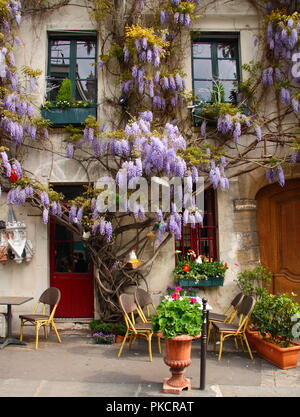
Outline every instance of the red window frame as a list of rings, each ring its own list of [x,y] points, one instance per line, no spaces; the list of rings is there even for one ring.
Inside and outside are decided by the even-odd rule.
[[[183,257],[186,256],[188,249],[192,249],[197,255],[204,255],[214,261],[218,259],[217,242],[217,234],[215,194],[214,189],[209,189],[204,191],[204,206],[203,227],[198,224],[193,228],[189,225],[182,227],[182,235],[181,240],[175,240],[175,246],[176,250],[180,250]]]

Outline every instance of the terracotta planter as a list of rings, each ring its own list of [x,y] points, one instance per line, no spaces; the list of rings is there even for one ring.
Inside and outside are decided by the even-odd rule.
[[[125,336],[121,335],[116,335],[115,342],[116,343],[122,343],[124,339]]]
[[[260,334],[253,334],[259,332],[253,332],[251,337],[254,343],[255,349],[258,355],[264,359],[268,361],[279,368],[284,369],[288,369],[297,367],[298,360],[300,353],[300,344],[294,342],[290,342],[293,346],[285,348],[280,347],[263,339]]]
[[[164,361],[166,365],[170,366],[170,371],[173,377],[164,379],[164,384],[163,391],[169,393],[178,393],[185,389],[191,389],[191,384],[189,378],[184,378],[183,374],[186,368],[192,363],[191,356],[192,341],[200,336],[195,337],[188,335],[182,335],[172,338],[165,338],[165,354]]]

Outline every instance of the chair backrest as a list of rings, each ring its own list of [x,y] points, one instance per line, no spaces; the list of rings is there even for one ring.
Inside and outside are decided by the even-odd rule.
[[[238,314],[242,314],[244,316],[250,316],[254,308],[256,302],[254,297],[250,296],[245,296],[241,303],[240,304],[237,308]]]
[[[235,296],[231,302],[231,305],[235,308],[240,305],[240,304],[242,301],[244,297],[244,294],[241,292]]]
[[[45,290],[42,294],[39,299],[39,302],[50,305],[50,306],[55,305],[59,303],[61,297],[61,293],[59,289],[55,287],[49,287],[49,288]]]
[[[124,313],[128,315],[129,314],[134,312],[137,311],[137,306],[132,295],[128,294],[121,294],[119,297],[119,302],[122,309]]]
[[[255,306],[256,301],[254,297],[250,296],[245,296],[240,304],[237,308],[237,314],[239,318],[239,327],[238,331],[244,331],[246,328],[252,312]]]
[[[142,308],[148,305],[149,305],[153,304],[152,299],[148,292],[140,288],[137,288],[135,292],[135,299],[138,305]]]

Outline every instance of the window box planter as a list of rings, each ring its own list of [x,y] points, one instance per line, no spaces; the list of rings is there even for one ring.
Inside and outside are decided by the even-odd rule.
[[[193,279],[179,279],[178,281],[178,285],[182,287],[194,287],[213,286],[223,286],[224,282],[224,278],[219,278],[211,277],[207,279],[208,280],[202,279],[197,282]]]
[[[65,126],[70,124],[73,125],[81,125],[89,115],[96,117],[96,107],[77,107],[75,108],[66,108],[64,109],[60,108],[42,109],[41,112],[43,118],[51,121],[55,127]]]

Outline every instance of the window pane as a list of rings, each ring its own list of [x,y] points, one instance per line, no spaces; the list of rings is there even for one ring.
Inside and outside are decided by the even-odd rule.
[[[69,74],[69,70],[70,66],[69,61],[68,59],[51,59],[50,66],[51,77],[52,76],[60,78],[62,73],[65,79]]]
[[[72,243],[57,243],[56,241],[55,246],[55,272],[72,272],[72,266],[73,262],[72,257]]]
[[[193,64],[194,78],[207,79],[211,79],[212,77],[212,62],[211,60],[201,59],[197,59],[193,61]]]
[[[55,101],[56,99],[57,94],[62,82],[65,77],[63,75],[62,77],[59,81],[59,79],[54,79],[50,78],[47,82],[47,90],[49,98],[47,98],[51,101]]]
[[[197,100],[209,101],[211,100],[212,86],[212,81],[195,81],[194,84],[194,93],[196,97]]]
[[[95,63],[95,60],[89,59],[78,59],[77,62],[76,70],[76,74],[77,78],[83,79],[90,78],[95,78],[95,66],[91,65],[91,64]]]
[[[74,272],[83,273],[87,273],[88,271],[88,261],[87,252],[82,243],[83,242],[74,242],[73,245],[73,254],[74,268]]]
[[[218,57],[219,58],[224,58],[235,59],[237,58],[236,53],[236,49],[235,45],[231,44],[221,43],[217,45]]]
[[[70,57],[70,41],[68,40],[51,40],[51,57],[66,58]]]
[[[79,57],[83,58],[86,57],[95,57],[96,53],[96,42],[93,40],[88,40],[86,41],[77,41],[77,47],[76,56]]]
[[[87,100],[95,102],[96,100],[95,91],[96,93],[96,84],[95,80],[76,80],[76,93],[75,100]]]
[[[237,78],[237,74],[236,61],[234,60],[218,60],[219,74],[219,78],[222,79],[232,79],[236,80]]]
[[[63,226],[56,223],[55,226],[55,240],[72,240],[73,236],[72,237],[72,232],[71,232]]]
[[[210,43],[194,43],[193,46],[193,55],[194,57],[209,58],[211,57],[211,47]]]
[[[230,81],[222,81],[223,85],[224,85],[225,95],[225,101],[235,101],[236,93],[237,93],[237,89],[234,82]]]

